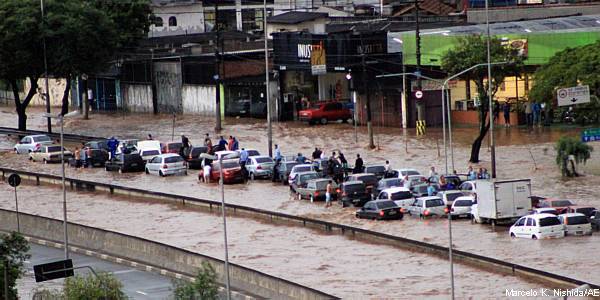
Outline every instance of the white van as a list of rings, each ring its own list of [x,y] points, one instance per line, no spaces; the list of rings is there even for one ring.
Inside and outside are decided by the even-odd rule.
[[[588,218],[584,214],[580,213],[565,213],[567,214],[562,214],[558,216],[560,222],[564,225],[565,231],[565,235],[592,235],[592,227],[590,222]]]
[[[139,154],[142,158],[143,160],[148,161],[157,156],[161,154],[162,155],[160,142],[155,140],[148,140],[146,141],[138,141],[137,144],[137,149]]]
[[[536,239],[549,238],[559,238],[565,236],[565,232],[564,227],[557,216],[552,214],[540,213],[542,214],[535,214],[522,217],[513,225],[510,228],[509,233],[512,238],[516,237]]]

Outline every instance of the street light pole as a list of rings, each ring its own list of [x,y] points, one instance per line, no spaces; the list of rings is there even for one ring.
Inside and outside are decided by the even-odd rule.
[[[265,84],[266,92],[267,110],[268,132],[268,152],[270,157],[272,157],[272,119],[270,98],[269,79],[269,66],[268,57],[269,59],[268,50],[268,44],[267,21],[267,2],[268,1],[264,0],[263,15],[263,21],[264,41],[265,63]]]
[[[453,255],[452,234],[452,216],[450,211],[448,211],[449,237],[449,254],[450,270],[451,290],[451,299],[454,300],[455,298],[454,274],[453,265]]]
[[[44,35],[42,40],[43,46],[43,53],[45,81],[45,91],[46,109],[46,113],[50,114],[51,111],[50,106],[51,106],[49,89],[48,74],[47,58],[46,51],[46,40]],[[44,10],[44,0],[40,0],[41,15],[42,19],[42,23],[44,24],[45,15]],[[48,134],[52,132],[51,118],[49,116],[47,119],[47,128]]]
[[[491,62],[491,53],[490,46],[491,40],[489,20],[489,0],[485,0],[486,23],[487,39],[487,55],[488,83],[489,115],[490,129],[489,127],[490,135],[491,161],[491,177],[496,179],[496,162],[495,151],[494,128],[493,101],[492,88]],[[485,120],[481,121],[485,123]]]
[[[224,192],[224,180],[222,160],[223,160],[223,155],[219,159],[220,179],[221,197],[223,225],[224,239],[225,261],[225,275],[226,283],[227,299],[230,300],[231,298],[230,285],[229,270],[228,247],[227,231],[226,220],[226,212]]]
[[[60,136],[61,156],[61,172],[62,182],[63,204],[63,210],[64,242],[64,247],[65,259],[68,259],[69,255],[68,244],[67,210],[66,193],[65,177],[64,154],[64,140],[63,136],[64,132],[64,116],[60,115],[59,119],[61,126]]]

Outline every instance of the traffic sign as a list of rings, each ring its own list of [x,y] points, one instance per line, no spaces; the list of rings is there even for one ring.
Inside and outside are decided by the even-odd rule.
[[[70,277],[74,276],[73,261],[70,259],[65,260],[57,261],[39,265],[34,265],[34,270],[35,278],[36,282],[41,282],[56,279]]]
[[[8,182],[11,187],[16,187],[20,185],[21,181],[21,177],[17,174],[11,174],[8,178]]]
[[[423,96],[423,92],[421,90],[417,90],[415,93],[415,97],[418,99],[421,99]]]
[[[593,129],[588,129],[584,130],[581,134],[581,138],[583,142],[589,142],[596,141],[600,141],[600,128],[597,128]]]
[[[581,85],[581,86],[559,89],[557,92],[557,96],[558,106],[566,106],[585,103],[590,103],[590,94],[588,85]]]

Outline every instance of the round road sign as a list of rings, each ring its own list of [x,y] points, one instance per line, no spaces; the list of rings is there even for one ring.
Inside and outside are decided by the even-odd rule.
[[[15,187],[19,186],[21,182],[21,177],[17,174],[11,174],[8,178],[8,182],[10,186]]]
[[[565,89],[560,89],[558,92],[559,98],[566,98],[567,96],[567,90]]]
[[[415,97],[418,99],[421,99],[423,96],[423,92],[419,90],[418,89],[415,93]]]

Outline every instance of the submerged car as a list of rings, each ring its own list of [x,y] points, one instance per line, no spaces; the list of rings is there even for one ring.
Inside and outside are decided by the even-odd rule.
[[[325,200],[326,198],[327,185],[328,185],[330,181],[332,186],[331,199],[333,202],[337,197],[338,193],[340,190],[337,185],[333,180],[321,178],[319,179],[313,179],[308,181],[305,188],[300,187],[296,188],[296,192],[299,200],[308,199],[312,202],[319,200]]]
[[[306,185],[309,180],[320,178],[319,173],[318,173],[314,171],[310,171],[308,172],[304,172],[298,173],[295,177],[293,181],[290,185],[290,190],[294,193],[296,193],[297,189],[306,187]]]
[[[245,166],[251,180],[253,180],[256,178],[267,178],[271,177],[275,163],[271,157],[267,156],[252,156],[248,158]]]
[[[285,185],[288,184],[288,179],[292,170],[293,166],[299,165],[299,163],[294,161],[282,161],[278,167],[277,170],[278,175],[277,178],[281,183]]]
[[[367,202],[372,200],[371,194],[367,191],[366,186],[363,181],[346,181],[340,185],[340,191],[341,195],[338,196],[338,200],[342,203],[342,207],[346,207],[350,205],[353,205],[357,207],[361,207]]]
[[[105,162],[104,166],[106,171],[118,171],[119,173],[132,172],[140,172],[144,171],[145,167],[145,162],[139,154],[123,154],[121,155],[117,155],[114,160],[109,160]]]
[[[443,202],[442,199],[436,196],[430,197],[423,197],[417,198],[414,202],[408,209],[409,214],[418,216],[421,218],[429,217],[434,215],[441,216],[445,215],[447,210],[446,206]]]
[[[386,189],[379,193],[377,200],[387,200],[394,201],[394,203],[402,209],[407,210],[415,202],[415,198],[411,192],[407,188],[401,187],[395,187]]]
[[[200,169],[202,166],[203,157],[202,159],[200,156],[202,153],[208,153],[208,147],[204,146],[199,146],[201,147],[192,147],[186,151],[188,152],[183,154],[185,154],[184,159],[187,161],[189,170],[190,169]]]
[[[45,145],[49,145],[53,144],[52,139],[46,135],[30,135],[22,138],[18,143],[14,145],[14,151],[16,154],[29,153],[36,151],[34,150],[39,150],[41,146]]]
[[[393,201],[385,200],[374,200],[366,203],[360,210],[356,211],[355,215],[357,218],[374,219],[380,220],[391,219],[403,219],[403,214],[401,210]]]
[[[518,220],[510,227],[509,232],[510,236],[514,238],[516,237],[533,239],[552,238],[558,238],[566,236],[563,224],[561,224],[559,219],[556,215],[550,214],[545,214],[535,214],[522,217]]]
[[[61,148],[63,151],[63,161],[67,163],[69,159],[73,157],[73,155],[70,151],[65,149],[59,145],[44,145],[29,154],[29,159],[33,161],[43,161],[44,163],[57,162],[61,162]]]
[[[560,222],[564,225],[565,231],[565,235],[592,235],[592,228],[591,223],[587,216],[581,213],[565,213],[567,214],[562,214],[558,216]]]
[[[238,159],[226,159],[222,160],[223,174],[223,183],[236,183],[243,182],[244,178],[241,166]],[[214,182],[219,182],[221,174],[220,169],[220,165],[219,161],[213,161],[211,164],[211,168],[210,172],[209,179]],[[201,170],[198,176],[201,181],[204,175],[204,170]]]
[[[162,177],[167,175],[182,174],[187,175],[187,167],[184,159],[180,155],[176,154],[161,154],[156,156],[146,163],[145,170],[146,174],[156,174]]]

